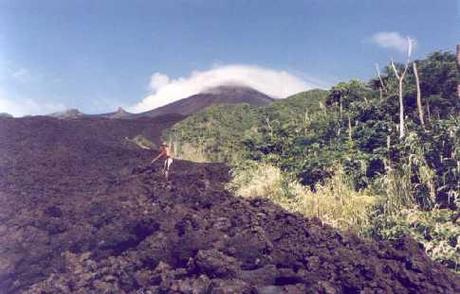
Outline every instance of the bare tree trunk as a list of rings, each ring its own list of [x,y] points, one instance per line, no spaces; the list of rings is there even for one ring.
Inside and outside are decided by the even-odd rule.
[[[431,121],[431,114],[429,101],[427,99],[427,108],[428,122],[430,125]]]
[[[460,70],[460,44],[457,44],[457,65]],[[458,82],[457,89],[458,97],[460,100],[460,82]]]
[[[406,65],[404,71],[400,74],[402,75],[399,74],[393,61],[392,62],[392,67],[396,77],[397,77],[399,84],[399,103],[400,107],[399,116],[399,130],[400,136],[398,137],[402,138],[405,136],[404,121],[404,111],[403,90],[403,83],[406,72],[408,67],[408,62]]]
[[[342,113],[343,109],[342,102],[342,98],[340,95],[339,100],[339,117],[341,121],[342,119]]]
[[[348,116],[348,132],[350,143],[352,140],[352,127],[351,123],[350,116]]]
[[[415,60],[413,63],[413,69],[415,77],[416,82],[417,96],[417,104],[419,115],[420,122],[423,128],[425,127],[424,119],[424,115],[422,106],[421,97],[421,92],[419,79],[417,67]]]
[[[342,118],[343,105],[342,104],[342,98],[340,95],[339,100],[339,119],[338,123],[337,136],[340,136],[341,132]]]
[[[382,78],[381,75],[379,68],[379,65],[377,64],[375,64],[378,77],[380,82],[381,88],[380,87],[381,91],[383,89],[384,92],[387,93],[387,90]]]
[[[273,138],[273,130],[270,124],[270,121],[268,117],[266,117],[266,120],[267,126],[270,131],[270,137]]]
[[[403,78],[399,79],[399,95],[400,113],[399,112],[400,120],[399,127],[400,133],[400,138],[402,138],[405,136],[404,121],[404,110],[403,91]]]
[[[399,128],[400,136],[398,137],[402,138],[405,136],[404,119],[404,111],[403,90],[403,83],[410,61],[410,60],[412,49],[412,41],[409,37],[407,38],[408,44],[407,61],[403,71],[400,75],[393,61],[391,63],[394,73],[399,82],[399,95],[400,113],[399,115],[400,119]]]

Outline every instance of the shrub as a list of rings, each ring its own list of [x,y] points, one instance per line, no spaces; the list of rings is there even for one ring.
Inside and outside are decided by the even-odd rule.
[[[209,162],[211,161],[203,150],[203,149],[196,146],[190,143],[184,143],[172,142],[174,157],[178,159],[187,160],[197,162]]]
[[[286,209],[292,212],[301,214],[307,217],[317,217],[326,223],[343,230],[350,230],[356,233],[360,233],[363,229],[370,225],[370,218],[376,199],[369,194],[367,190],[359,191],[355,191],[348,182],[343,171],[338,167],[334,176],[325,182],[325,185],[316,185],[316,192],[312,192],[309,188],[303,186],[296,181],[282,173],[279,168],[273,166],[268,164],[258,164],[253,162],[233,170],[234,178],[228,187],[238,195],[244,197],[260,197],[267,198]]]
[[[406,235],[410,235],[416,240],[423,245],[427,254],[433,259],[443,264],[447,267],[459,273],[460,273],[460,226],[457,219],[459,212],[446,209],[434,209],[430,211],[422,211],[415,209],[405,209],[396,214],[392,215],[382,214],[376,216],[373,220],[368,233],[370,237],[383,240],[394,240]]]
[[[125,138],[127,141],[132,143],[143,149],[156,149],[157,147],[154,143],[142,135],[136,135],[136,136],[131,139],[130,139],[127,137]]]

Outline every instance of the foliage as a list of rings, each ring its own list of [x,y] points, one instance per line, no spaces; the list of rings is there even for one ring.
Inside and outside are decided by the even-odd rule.
[[[415,209],[405,209],[394,215],[390,216],[383,214],[377,215],[372,221],[372,225],[367,233],[374,238],[382,240],[394,240],[406,235],[410,235],[424,246],[425,250],[429,256],[445,265],[449,268],[460,273],[460,225],[457,220],[458,216],[454,211],[446,209],[434,209],[430,211],[422,211]]]
[[[185,150],[194,150],[199,153],[201,158],[206,159],[206,161],[231,162],[240,157],[243,150],[241,142],[246,131],[257,124],[259,110],[255,107],[245,104],[232,104],[224,105],[213,105],[198,113],[187,118],[174,126],[165,136],[176,145],[177,151],[177,156],[187,159],[194,156],[192,152],[185,152]]]
[[[289,120],[292,125],[304,120],[310,108],[319,108],[320,103],[328,91],[320,90],[313,90],[304,92],[273,103],[267,107],[257,107],[246,104],[229,104],[213,105],[198,113],[178,123],[164,135],[177,146],[177,153],[179,157],[187,158],[183,151],[182,145],[188,144],[189,149],[193,148],[202,154],[208,161],[220,161],[234,163],[247,156],[247,152],[252,152],[244,147],[246,140],[260,133],[257,127],[266,125],[279,125],[279,122]],[[298,109],[302,109],[302,113],[298,113]]]
[[[203,149],[198,146],[194,145],[190,143],[186,142],[179,144],[177,142],[173,142],[175,143],[172,143],[174,157],[178,159],[187,160],[197,162],[212,162],[212,160],[208,158],[206,154]]]
[[[403,95],[406,135],[399,139],[399,113],[398,80],[388,65],[381,73],[383,85],[377,77],[366,82],[354,80],[337,84],[328,91],[311,90],[274,102],[265,108],[246,105],[214,106],[174,126],[169,136],[180,145],[188,144],[212,161],[223,161],[235,166],[234,189],[244,196],[265,196],[288,209],[309,216],[318,216],[326,222],[343,229],[349,229],[378,238],[390,239],[401,234],[410,234],[426,246],[428,254],[452,268],[457,268],[459,252],[457,243],[458,231],[453,229],[450,223],[442,221],[441,214],[458,211],[460,204],[460,104],[455,87],[460,78],[455,55],[450,52],[435,52],[424,59],[416,60],[420,82],[425,125],[420,123],[416,100],[417,94],[413,69],[411,65],[403,82]],[[417,221],[430,231],[430,236],[422,232]]]
[[[367,83],[355,80],[339,83],[329,91],[311,90],[277,101],[266,107],[256,107],[245,104],[213,106],[175,125],[168,135],[177,146],[179,156],[185,156],[184,149],[193,150],[187,157],[197,157],[212,161],[220,161],[236,164],[241,161],[250,160],[267,163],[277,167],[313,190],[317,184],[322,184],[335,174],[334,167],[339,165],[352,180],[352,186],[359,191],[381,180],[380,176],[387,173],[408,178],[406,190],[414,200],[412,204],[427,209],[437,206],[455,208],[459,200],[460,182],[459,128],[460,100],[456,97],[456,81],[460,78],[453,53],[447,52],[435,52],[425,59],[417,60],[427,125],[421,127],[416,107],[416,95],[415,78],[411,66],[404,81],[404,95],[407,135],[401,140],[398,135],[399,107],[397,92],[398,81],[388,66],[382,72],[384,92],[379,79],[372,79]],[[394,190],[395,199],[402,195]]]
[[[232,190],[238,195],[245,197],[260,197],[267,198],[278,204],[291,212],[299,213],[308,217],[317,217],[328,224],[341,229],[361,233],[362,228],[368,228],[370,219],[376,199],[366,191],[356,191],[346,182],[346,178],[343,172],[339,171],[323,185],[318,185],[315,193],[281,172],[280,169],[268,164],[259,164],[252,162],[248,162],[244,165],[233,170],[234,175],[233,179],[228,188]]]
[[[127,137],[124,139],[134,144],[143,149],[156,149],[157,147],[154,143],[142,135],[136,135],[135,137],[131,139]]]

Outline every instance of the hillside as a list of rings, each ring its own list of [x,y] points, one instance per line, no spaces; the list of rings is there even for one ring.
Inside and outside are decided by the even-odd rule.
[[[119,107],[116,111],[107,113],[97,114],[86,114],[82,112],[77,109],[69,109],[64,111],[51,113],[52,114],[46,115],[48,116],[61,119],[65,119],[88,118],[98,118],[121,119],[128,119],[133,118],[133,114],[130,113],[125,110],[121,107]]]
[[[94,118],[126,119],[147,118],[151,118],[165,115],[176,114],[186,116],[196,113],[212,105],[246,103],[250,105],[259,106],[266,105],[274,101],[274,99],[252,88],[242,86],[224,85],[218,87],[210,88],[203,92],[174,102],[155,109],[140,113],[129,113],[120,106],[116,111],[107,113],[97,114],[86,114],[81,112],[77,109],[69,109],[64,111],[52,113],[47,116],[63,119],[72,119],[85,117]]]
[[[14,117],[10,114],[5,112],[1,112],[3,113],[0,113],[0,118],[12,118]]]
[[[274,100],[272,98],[252,88],[241,86],[223,86],[218,86],[220,87],[211,88],[201,93],[182,99],[161,107],[142,113],[136,114],[135,117],[153,117],[164,114],[177,113],[186,116],[193,114],[215,104],[230,104],[245,103],[259,106],[268,104]]]
[[[3,293],[83,293],[113,291],[120,293],[152,292],[219,293],[231,291],[241,293],[304,292],[308,289],[315,292],[391,292],[454,293],[460,290],[459,278],[428,258],[416,244],[405,238],[394,244],[362,240],[351,234],[337,231],[319,221],[292,214],[265,199],[246,200],[235,197],[222,187],[229,179],[228,167],[220,164],[201,164],[178,160],[174,163],[170,182],[165,182],[160,173],[161,163],[146,166],[153,152],[137,148],[122,138],[141,134],[154,141],[158,141],[161,131],[177,121],[177,117],[164,117],[160,120],[111,120],[92,118],[61,120],[44,117],[13,119],[0,119],[0,193],[1,247],[0,288]]]
[[[459,198],[460,182],[460,104],[456,87],[460,77],[456,57],[452,52],[435,52],[422,59],[416,60],[421,95],[417,95],[417,81],[413,66],[409,66],[402,87],[401,100],[399,96],[399,83],[390,64],[381,71],[381,79],[374,77],[366,81],[353,80],[336,84],[329,91],[313,90],[276,101],[264,107],[253,107],[248,105],[212,107],[177,124],[164,136],[175,142],[177,152],[182,158],[211,162],[224,162],[231,164],[234,177],[231,185],[237,194],[244,197],[260,196],[272,200],[290,211],[302,213],[305,217],[318,217],[336,228],[353,231],[364,237],[380,240],[392,240],[409,235],[416,239],[431,257],[452,270],[459,272],[460,203]],[[399,64],[394,67],[401,69],[405,66]]]
[[[269,123],[273,120],[275,124],[284,121],[291,121],[297,123],[303,122],[306,114],[317,112],[321,104],[325,102],[328,91],[315,89],[297,94],[284,99],[276,100],[267,105],[258,106],[246,104],[228,105],[215,105],[193,115],[178,123],[165,134],[175,145],[177,154],[183,158],[195,160],[199,159],[207,161],[233,162],[241,158],[245,151],[244,140],[258,135],[256,129]]]
[[[298,119],[299,113],[303,112],[303,116],[308,115],[308,113],[312,114],[320,110],[324,106],[328,92],[327,90],[317,89],[313,89],[307,91],[301,92],[290,96],[284,99],[277,100],[271,105],[267,107],[267,113],[273,118],[284,120],[293,119]]]

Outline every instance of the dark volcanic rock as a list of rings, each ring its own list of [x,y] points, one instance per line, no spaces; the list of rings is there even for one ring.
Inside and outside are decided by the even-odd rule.
[[[369,241],[334,229],[316,220],[294,215],[266,200],[259,199],[247,200],[234,197],[222,187],[229,178],[228,168],[220,164],[202,164],[180,161],[173,162],[170,181],[166,182],[161,174],[161,162],[150,166],[146,165],[152,156],[151,152],[126,144],[121,138],[141,134],[158,142],[161,130],[174,122],[166,117],[156,120],[126,120],[88,119],[62,120],[39,117],[19,119],[0,119],[0,293],[223,293],[422,293],[455,293],[460,291],[459,277],[429,259],[423,251],[413,240],[403,239],[395,243]]]

